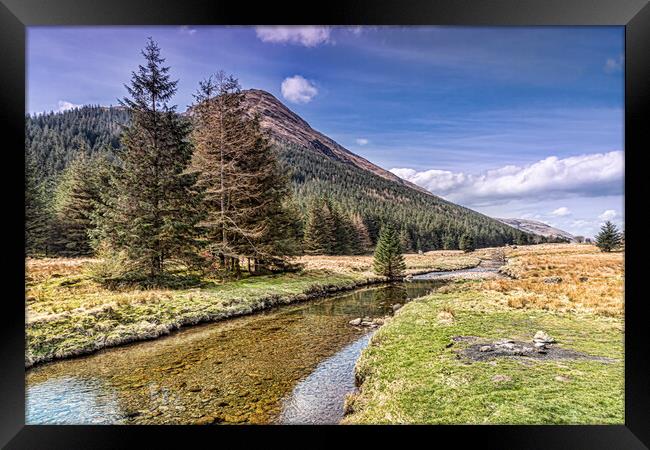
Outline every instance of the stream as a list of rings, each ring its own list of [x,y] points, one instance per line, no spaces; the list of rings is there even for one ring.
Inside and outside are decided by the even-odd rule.
[[[432,277],[420,276],[411,282],[365,288],[341,295],[276,308],[248,316],[182,329],[166,337],[103,350],[90,356],[53,362],[30,369],[26,374],[26,424],[258,424],[271,423],[292,424],[336,424],[342,419],[345,395],[354,391],[354,365],[362,350],[367,346],[374,329],[350,326],[348,322],[357,317],[382,317],[392,314],[392,305],[425,295],[447,281],[437,279],[441,272]]]

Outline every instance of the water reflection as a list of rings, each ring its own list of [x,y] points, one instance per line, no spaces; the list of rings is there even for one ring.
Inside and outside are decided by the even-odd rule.
[[[314,371],[305,379],[297,384],[292,393],[285,401],[278,422],[282,424],[337,424],[344,416],[344,402],[346,394],[352,392],[355,388],[354,366],[362,351],[368,344],[372,333],[368,333],[318,365]]]
[[[124,416],[116,399],[115,392],[99,380],[95,379],[86,379],[68,376],[47,380],[28,388],[26,394],[26,424],[110,424],[119,423]]]

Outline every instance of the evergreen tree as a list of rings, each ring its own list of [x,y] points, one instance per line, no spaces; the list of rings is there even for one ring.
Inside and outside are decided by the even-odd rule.
[[[194,188],[195,176],[186,173],[192,151],[188,141],[189,125],[175,113],[175,107],[168,104],[176,91],[177,81],[170,81],[169,68],[164,66],[158,45],[150,39],[144,51],[145,65],[140,65],[137,72],[133,72],[130,86],[126,86],[129,95],[120,102],[128,108],[131,116],[131,123],[122,136],[121,169],[117,175],[114,183],[116,195],[108,204],[102,220],[103,235],[111,246],[117,250],[123,249],[135,269],[152,279],[164,273],[166,261],[193,262],[196,250],[195,241],[195,225],[197,221],[197,196]]]
[[[447,234],[444,236],[443,243],[443,248],[446,250],[450,250],[457,249],[457,246],[455,237],[451,234]]]
[[[475,250],[475,246],[473,237],[469,234],[463,234],[459,242],[459,248],[465,252],[471,252]]]
[[[373,268],[376,274],[391,278],[401,276],[406,268],[401,246],[398,235],[392,227],[388,225],[384,225],[381,230],[374,255],[373,264]]]
[[[412,247],[410,235],[407,229],[403,226],[402,226],[400,230],[399,237],[400,243],[402,247],[402,251],[405,253],[411,252],[412,248]]]
[[[334,224],[334,245],[332,254],[339,255],[344,255],[355,254],[359,252],[359,245],[356,241],[356,232],[353,227],[351,221],[346,213],[342,211],[341,207],[338,205],[335,206],[328,198],[326,202],[327,207],[330,212],[333,224]]]
[[[191,110],[194,126],[191,135],[195,148],[190,169],[197,174],[197,186],[201,189],[204,218],[199,224],[209,253],[218,258],[223,269],[239,271],[239,260],[243,257],[254,259],[254,267],[285,264],[285,257],[297,254],[299,250],[295,211],[285,200],[289,198],[288,180],[282,174],[272,147],[260,128],[260,118],[248,116],[242,104],[243,96],[237,79],[220,72],[200,83],[199,90],[195,96],[196,101]]]
[[[53,215],[51,235],[51,240],[54,252],[61,255],[68,256],[88,255],[92,253],[91,234],[95,226],[95,215],[102,202],[101,194],[108,186],[108,179],[110,175],[110,163],[105,156],[97,155],[89,158],[85,152],[80,152],[78,157],[65,169],[55,190],[53,204]]]
[[[25,158],[25,249],[27,255],[47,254],[47,247],[49,214],[48,205],[44,193],[43,184],[37,181],[35,165],[32,154],[28,151]]]
[[[370,251],[372,247],[372,243],[368,229],[361,215],[357,213],[352,215],[351,222],[352,226],[356,235],[355,239],[356,245],[356,250],[358,254],[364,254]]]
[[[335,246],[336,225],[327,204],[324,199],[320,198],[311,200],[308,209],[304,231],[303,246],[305,253],[312,255],[333,254]]]
[[[596,245],[604,252],[611,252],[612,250],[621,246],[621,234],[616,226],[612,222],[608,221],[601,227],[601,230],[596,237]]]

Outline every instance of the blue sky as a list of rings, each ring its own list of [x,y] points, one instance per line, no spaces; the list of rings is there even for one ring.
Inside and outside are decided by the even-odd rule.
[[[544,221],[574,233],[592,236],[606,217],[623,224],[624,31],[622,27],[533,27],[527,28],[445,27],[174,27],[35,27],[28,29],[27,110],[31,113],[63,109],[83,104],[115,104],[125,93],[124,85],[141,60],[140,51],[149,35],[158,42],[179,84],[175,101],[183,111],[191,101],[199,80],[220,69],[238,76],[243,87],[269,90],[318,130],[371,161],[442,196],[492,216],[533,218]]]

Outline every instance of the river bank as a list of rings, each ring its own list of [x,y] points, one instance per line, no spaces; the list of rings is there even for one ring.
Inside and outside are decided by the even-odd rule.
[[[301,272],[277,275],[252,277],[223,283],[205,279],[200,287],[180,289],[134,289],[110,290],[93,281],[87,270],[93,259],[61,259],[29,260],[26,267],[27,345],[25,363],[26,368],[49,361],[91,354],[101,349],[164,336],[183,327],[255,313],[275,306],[314,299],[388,281],[371,273],[372,256],[337,257],[301,257],[298,262],[305,267]],[[488,254],[486,250],[469,256],[457,251],[441,251],[418,255],[406,255],[407,273],[412,275],[425,272],[476,267]]]
[[[408,303],[385,325],[376,332],[355,367],[359,392],[349,397],[346,403],[347,414],[342,423],[504,424],[622,424],[624,420],[624,386],[623,253],[603,254],[593,246],[553,244],[506,249],[507,265],[501,270],[510,276],[485,280],[460,280],[446,285],[432,294]],[[534,336],[541,331],[553,340],[539,348]]]

